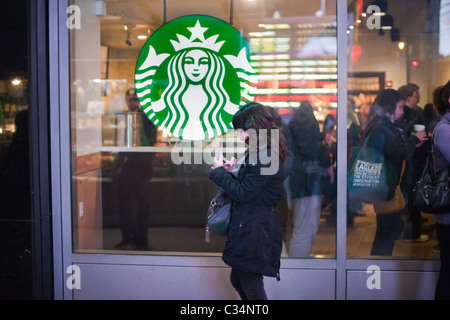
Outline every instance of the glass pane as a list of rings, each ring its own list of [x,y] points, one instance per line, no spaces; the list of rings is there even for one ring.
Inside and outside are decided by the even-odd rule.
[[[206,210],[217,189],[210,180],[211,153],[221,148],[238,158],[244,149],[229,125],[233,111],[252,99],[270,107],[280,126],[286,131],[295,113],[304,121],[300,108],[310,112],[308,134],[314,131],[309,147],[297,145],[285,165],[296,182],[299,174],[308,186],[297,185],[286,180],[285,185],[287,195],[278,206],[284,225],[284,256],[308,257],[312,254],[335,257],[336,185],[330,180],[335,174],[337,91],[336,1],[303,1],[300,7],[297,0],[283,1],[233,1],[233,15],[230,21],[231,1],[167,1],[167,23],[163,25],[164,9],[162,1],[125,0],[106,3],[104,10],[96,11],[95,0],[75,0],[73,6],[80,9],[81,25],[78,30],[75,23],[71,31],[72,55],[72,129],[74,200],[73,206],[74,250],[80,252],[95,252],[102,251],[128,253],[138,250],[149,253],[194,254],[221,254],[226,238],[212,234],[210,243],[205,242]],[[187,64],[176,65],[176,57],[188,48],[207,48],[218,64],[224,60],[223,69],[217,68],[217,75],[225,74],[222,83],[211,90],[206,86],[193,93],[185,85],[179,74]],[[198,104],[210,105],[215,98],[218,92],[229,98],[228,111],[212,117],[211,123],[189,122]],[[302,198],[309,199],[316,207],[308,211],[309,223],[301,224]],[[303,249],[289,252],[292,234],[308,234],[305,245],[302,239],[296,240]],[[291,136],[301,135],[304,129],[293,122]],[[314,159],[307,160],[309,150],[315,148]],[[195,19],[181,17],[192,14],[206,15]],[[196,101],[189,108],[190,92]],[[243,57],[247,59],[247,64],[236,64]],[[214,73],[207,73],[204,79],[213,79]],[[195,130],[204,128],[200,137]],[[135,96],[129,89],[137,91]]]
[[[0,74],[0,202],[2,204],[0,218],[18,220],[31,218],[30,193],[30,170],[28,92],[28,56],[26,48],[28,47],[28,25],[26,19],[26,2],[20,1],[15,9],[12,5],[2,5],[2,31],[0,35],[2,40],[10,49],[1,51],[0,58],[1,63]]]
[[[0,5],[0,40],[3,45],[0,51],[0,285],[2,289],[0,293],[0,300],[33,299],[36,291],[34,287],[34,262],[38,255],[33,237],[34,231],[34,220],[31,202],[32,189],[31,168],[31,151],[30,136],[31,128],[29,106],[29,87],[30,81],[29,74],[30,62],[29,7],[26,0],[13,2],[2,1]]]
[[[255,100],[271,107],[279,113],[281,125],[290,142],[288,156],[285,166],[287,173],[287,178],[285,182],[286,198],[279,207],[284,223],[284,253],[286,257],[309,257],[321,255],[332,257],[335,253],[336,197],[336,179],[332,183],[329,174],[335,176],[336,153],[337,75],[336,1],[264,1],[237,1],[234,17],[236,27],[245,30],[245,36],[249,40],[252,53],[252,65],[257,72],[259,80]],[[316,146],[327,146],[321,149],[325,158],[321,164]]]
[[[450,69],[448,46],[449,29],[445,27],[448,20],[448,1],[405,1],[348,1],[348,78],[349,178],[348,218],[351,224],[347,234],[347,254],[353,257],[370,257],[390,256],[406,258],[439,258],[436,249],[438,245],[432,215],[417,210],[410,201],[413,188],[424,165],[424,159],[430,151],[430,139],[420,144],[413,127],[415,123],[425,125],[425,138],[430,136],[437,117],[433,105],[432,93],[436,87],[447,82]],[[401,187],[398,196],[406,201],[405,207],[396,207],[394,197],[397,184]],[[380,171],[380,167],[386,168],[387,180],[383,179],[384,169]],[[361,193],[359,190],[377,187]],[[383,207],[390,198],[388,209]],[[405,166],[402,175],[403,162]]]

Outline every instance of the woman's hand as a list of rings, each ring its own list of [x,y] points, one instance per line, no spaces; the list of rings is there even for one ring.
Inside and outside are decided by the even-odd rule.
[[[334,178],[334,170],[333,166],[329,166],[327,170],[329,175],[330,180],[330,184],[333,184],[335,176]]]
[[[221,149],[214,159],[213,163],[212,168],[215,169],[219,167],[223,167],[224,163],[224,159],[223,156],[222,151]]]
[[[212,169],[215,169],[219,167],[223,167],[228,171],[226,172],[231,172],[233,168],[236,164],[237,162],[236,158],[234,158],[233,156],[231,160],[227,160],[227,159],[223,157],[223,154],[221,150],[214,159]]]
[[[421,142],[416,145],[417,148],[421,147],[424,141],[428,140],[427,134],[426,134],[425,130],[421,130],[423,131],[413,132],[413,135],[417,137],[420,141]]]

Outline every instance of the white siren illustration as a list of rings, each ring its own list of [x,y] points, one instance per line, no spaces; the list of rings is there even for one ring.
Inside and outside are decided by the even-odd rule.
[[[167,23],[154,32],[143,47],[137,62],[135,76],[135,86],[140,103],[145,113],[155,125],[166,128],[175,137],[186,140],[207,140],[224,134],[232,128],[231,121],[233,116],[242,105],[254,100],[257,81],[257,77],[248,60],[248,43],[236,29],[222,20],[208,16],[198,15],[179,17]]]

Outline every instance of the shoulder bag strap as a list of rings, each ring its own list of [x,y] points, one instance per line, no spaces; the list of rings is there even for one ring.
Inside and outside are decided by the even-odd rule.
[[[399,181],[399,185],[401,183],[405,169],[406,160],[404,160],[402,164],[402,168],[400,177]]]

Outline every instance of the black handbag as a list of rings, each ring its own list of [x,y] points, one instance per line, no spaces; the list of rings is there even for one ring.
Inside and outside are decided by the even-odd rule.
[[[211,201],[207,210],[206,216],[207,220],[205,236],[205,242],[208,243],[210,242],[210,233],[218,235],[227,235],[230,221],[231,217],[232,203],[233,202],[229,195],[219,189],[219,191],[216,195]],[[231,172],[234,177],[237,177],[240,169],[244,162],[245,156],[236,163]]]
[[[394,195],[391,200],[385,200],[379,199],[373,201],[374,210],[377,215],[390,214],[398,212],[404,209],[406,204],[403,194],[400,187],[404,172],[406,162],[403,161],[402,169],[399,182],[396,188]]]
[[[207,211],[207,222],[206,229],[205,240],[208,244],[210,241],[210,233],[218,235],[226,235],[228,231],[229,221],[230,223],[231,212],[232,200],[225,192],[219,191],[215,197],[211,201]]]
[[[428,156],[422,173],[419,181],[417,181],[413,190],[413,203],[415,207],[424,212],[429,213],[437,214],[450,212],[450,192],[449,188],[450,184],[450,180],[448,174],[448,167],[439,171],[440,172],[435,173],[433,157],[433,151]]]

